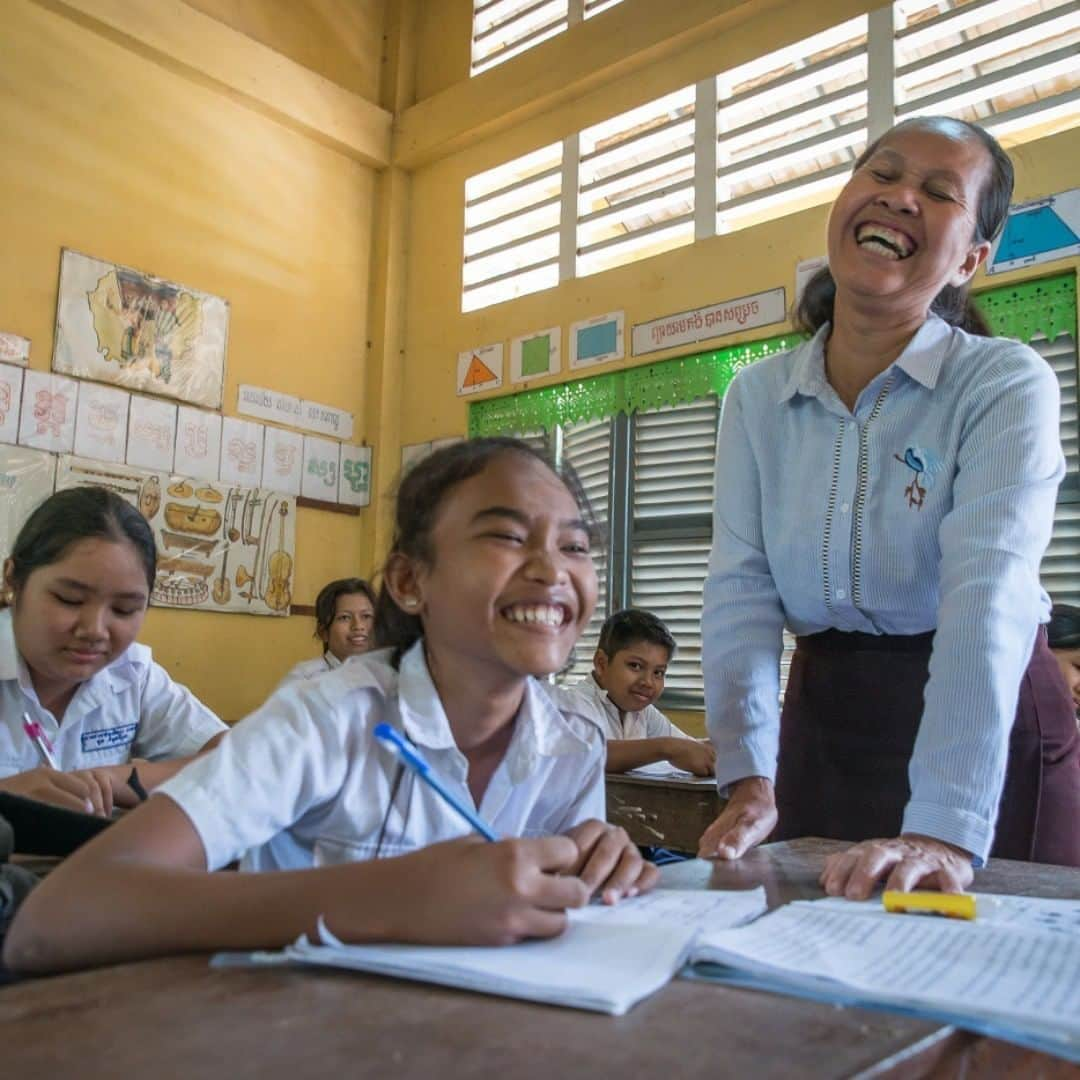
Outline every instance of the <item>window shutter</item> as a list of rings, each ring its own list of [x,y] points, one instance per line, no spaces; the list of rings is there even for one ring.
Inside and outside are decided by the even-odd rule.
[[[860,16],[799,42],[717,75],[717,233],[729,232],[827,201],[842,185],[866,143],[868,99],[867,62],[867,17]]]
[[[462,310],[466,312],[557,285],[559,273],[559,224],[562,178],[562,145],[561,141],[467,179],[465,187],[465,211]]]
[[[474,0],[473,16],[471,76],[474,76],[511,58],[549,38],[566,30],[568,25],[568,0]]]
[[[998,136],[1029,133],[1075,110],[1080,80],[1080,27],[1075,0],[1041,0],[1027,3],[1014,0],[985,0],[943,5],[932,0],[901,0],[893,5],[895,33],[895,100],[898,120],[921,114],[945,114],[980,123]]]
[[[715,399],[705,399],[690,404],[637,414],[634,420],[630,597],[633,605],[653,612],[668,626],[677,642],[677,651],[669,667],[665,695],[672,703],[701,706],[703,702],[701,663],[701,625],[702,595],[710,548],[713,478],[719,408]]]
[[[577,274],[583,276],[653,255],[694,241],[694,131],[695,89],[692,85],[580,132]]]
[[[1078,414],[1078,360],[1075,337],[1062,334],[1051,343],[1040,335],[1029,342],[1050,364],[1058,378],[1061,389],[1061,442],[1066,461],[1066,475],[1059,493],[1051,542],[1041,564],[1041,582],[1055,603],[1080,604],[1080,418]]]
[[[612,445],[612,420],[606,419],[567,425],[562,433],[562,459],[574,466],[599,526],[605,530],[609,519],[610,466]],[[598,580],[598,595],[595,611],[572,656],[572,664],[561,681],[575,681],[592,671],[592,658],[602,625],[608,613],[608,552],[605,540],[601,539],[591,547]]]

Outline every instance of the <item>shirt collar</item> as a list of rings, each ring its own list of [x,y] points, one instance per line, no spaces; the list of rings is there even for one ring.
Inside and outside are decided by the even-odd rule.
[[[519,784],[533,771],[536,758],[559,756],[590,748],[587,740],[575,731],[536,680],[530,677],[526,682],[525,692],[517,717],[514,734],[506,755],[511,780]],[[449,723],[430,674],[421,639],[402,656],[399,671],[399,705],[405,734],[416,744],[434,749],[457,749]]]
[[[938,316],[931,313],[893,364],[914,380],[929,389],[933,389],[939,377],[952,331],[951,326]],[[828,384],[825,374],[825,344],[832,324],[826,323],[817,331],[812,339],[796,350],[791,371],[778,400],[782,403],[788,401],[797,393],[810,397],[819,397]]]

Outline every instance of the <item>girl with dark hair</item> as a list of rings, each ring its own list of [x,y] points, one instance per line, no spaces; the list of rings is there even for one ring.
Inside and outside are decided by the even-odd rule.
[[[829,271],[816,280],[799,310],[812,341],[740,371],[725,397],[718,441],[713,546],[704,599],[703,642],[708,724],[718,752],[717,777],[731,799],[701,840],[700,854],[735,859],[774,830],[777,838],[815,835],[859,842],[827,862],[821,883],[829,893],[864,899],[879,880],[891,888],[963,888],[988,855],[1080,866],[1080,739],[1042,628],[1051,607],[1038,579],[1064,463],[1058,436],[1059,388],[1051,368],[1036,352],[1017,342],[991,338],[966,293],[1004,222],[1013,185],[1010,161],[991,136],[975,125],[947,118],[923,117],[902,122],[868,147],[832,208],[828,228]],[[780,717],[778,668],[785,622],[798,637]]]
[[[138,511],[118,496],[102,488],[77,488],[58,492],[44,501],[25,523],[4,566],[4,609],[0,614],[0,790],[78,810],[108,815],[115,805],[129,807],[196,754],[214,745],[226,729],[224,724],[152,659],[150,649],[134,641],[143,622],[155,574],[156,554],[152,531]]]
[[[314,679],[289,684],[235,728],[217,749],[162,786],[158,795],[67,860],[28,899],[6,939],[4,961],[17,970],[47,970],[185,950],[282,946],[302,933],[315,934],[319,916],[339,939],[494,944],[560,933],[567,910],[599,892],[609,903],[651,887],[658,877],[621,830],[604,824],[604,736],[587,716],[555,707],[536,678],[561,669],[593,610],[598,589],[590,549],[591,523],[578,486],[519,440],[481,439],[445,447],[414,467],[398,489],[395,537],[378,600],[379,649]],[[373,737],[375,725],[385,722],[415,744],[448,789],[508,840],[487,844]],[[247,852],[245,868],[299,872],[209,874]],[[80,919],[66,917],[71,895],[79,896]]]
[[[319,658],[302,661],[288,672],[279,687],[298,680],[311,678],[326,671],[335,669],[351,657],[363,654],[372,647],[376,595],[367,581],[355,577],[332,581],[321,590],[316,599],[316,625],[315,636],[323,642],[323,655]]]

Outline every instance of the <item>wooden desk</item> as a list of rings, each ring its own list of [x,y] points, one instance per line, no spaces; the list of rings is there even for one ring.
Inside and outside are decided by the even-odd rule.
[[[605,777],[607,818],[609,822],[622,826],[635,844],[664,847],[683,852],[697,853],[699,840],[706,827],[714,821],[722,805],[713,780],[642,777],[623,773],[607,773]]]
[[[619,1018],[338,971],[209,970],[205,957],[195,956],[130,964],[81,974],[26,981],[0,989],[3,1076],[28,1080],[78,1075],[79,1080],[114,1080],[118,1077],[296,1080],[311,1077],[479,1080],[538,1080],[612,1077],[692,1080],[731,1077],[946,1077],[1002,1075],[1076,1080],[1075,1066],[997,1041],[967,1034],[940,1024],[678,979]],[[685,886],[742,887],[765,884],[770,904],[821,895],[815,883],[825,853],[841,846],[831,841],[804,840],[764,847],[737,864],[686,863],[676,868]],[[1002,862],[978,876],[977,889],[1063,896],[1080,894],[1080,872]]]

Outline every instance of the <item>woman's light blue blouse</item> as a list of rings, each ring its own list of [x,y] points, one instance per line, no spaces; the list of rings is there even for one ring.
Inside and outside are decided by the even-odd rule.
[[[826,381],[824,367],[825,326],[807,344],[741,370],[725,396],[718,440],[713,545],[704,596],[703,657],[708,727],[718,749],[717,778],[721,787],[748,775],[775,776],[779,722],[779,660],[784,622],[799,636],[830,628],[881,634],[914,634],[936,629],[922,720],[910,767],[911,796],[902,831],[935,836],[985,858],[991,845],[1020,683],[1031,653],[1038,624],[1049,617],[1049,601],[1039,582],[1039,564],[1050,539],[1056,493],[1065,469],[1059,436],[1059,388],[1051,367],[1032,349],[1015,341],[973,337],[931,316],[897,360],[865,387],[851,413]]]

